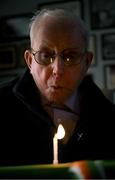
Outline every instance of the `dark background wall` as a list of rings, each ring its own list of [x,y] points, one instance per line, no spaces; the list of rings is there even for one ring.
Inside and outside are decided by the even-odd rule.
[[[94,57],[93,62],[90,68],[88,73],[89,73],[96,83],[110,99],[115,103],[115,0],[72,0],[69,1],[57,0],[14,0],[0,0],[0,36],[1,34],[0,41],[0,84],[8,80],[14,78],[18,74],[22,72],[25,66],[23,55],[24,50],[29,47],[28,26],[29,20],[33,12],[39,9],[47,6],[51,7],[60,6],[68,8],[76,12],[85,22],[89,30],[90,34],[90,42],[89,47],[94,53]]]

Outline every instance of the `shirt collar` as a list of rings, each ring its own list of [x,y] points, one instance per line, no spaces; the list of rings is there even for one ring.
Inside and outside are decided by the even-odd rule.
[[[64,104],[71,109],[71,110],[76,111],[76,107],[77,103],[76,105],[77,101],[78,93],[76,90],[66,101]]]

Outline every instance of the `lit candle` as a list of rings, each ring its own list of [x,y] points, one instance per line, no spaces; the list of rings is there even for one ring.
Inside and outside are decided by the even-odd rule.
[[[65,135],[65,131],[62,125],[60,124],[59,124],[57,132],[54,136],[53,141],[53,151],[54,155],[53,164],[58,164],[58,139],[63,139],[63,138]]]
[[[58,164],[58,143],[57,134],[55,134],[53,140],[53,147],[54,155],[53,164]]]

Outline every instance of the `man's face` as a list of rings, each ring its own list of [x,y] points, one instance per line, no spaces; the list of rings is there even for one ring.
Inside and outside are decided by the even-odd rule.
[[[84,54],[86,55],[80,57],[82,62],[78,64],[73,66],[65,66],[63,65],[61,56],[56,56],[55,60],[50,64],[45,66],[37,63],[34,58],[34,56],[30,53],[26,61],[30,63],[29,64],[30,71],[37,86],[41,92],[42,95],[49,101],[58,104],[62,104],[74,91],[78,86],[86,73],[87,69],[87,54]],[[84,45],[82,37],[78,28],[78,32],[73,27],[71,22],[58,22],[57,18],[50,17],[49,17],[42,19],[38,28],[37,30],[37,26],[34,33],[34,38],[32,44],[32,48],[36,51],[40,50],[41,51],[45,51],[49,52],[54,51],[55,53],[59,53],[66,49],[76,48],[79,52],[83,52],[84,48]]]

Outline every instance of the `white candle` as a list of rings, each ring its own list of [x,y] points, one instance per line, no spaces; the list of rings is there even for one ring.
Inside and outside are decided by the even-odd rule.
[[[54,136],[53,141],[53,156],[54,154],[53,164],[58,164],[58,139],[62,139],[65,135],[65,131],[62,125],[60,124],[59,124],[57,132]]]
[[[58,164],[58,143],[57,134],[55,134],[53,140],[53,149],[54,155],[53,164]]]

